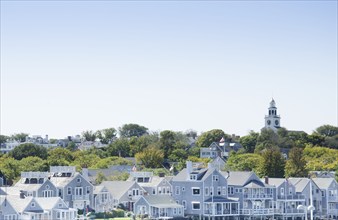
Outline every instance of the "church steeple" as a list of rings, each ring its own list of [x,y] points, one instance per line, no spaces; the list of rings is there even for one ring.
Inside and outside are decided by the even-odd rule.
[[[278,128],[280,128],[280,117],[281,116],[277,115],[277,109],[276,104],[274,99],[272,98],[270,105],[268,109],[268,115],[265,116],[265,128],[274,129],[272,130],[277,131]]]

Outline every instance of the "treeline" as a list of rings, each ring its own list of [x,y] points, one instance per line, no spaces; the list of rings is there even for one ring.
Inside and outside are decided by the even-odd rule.
[[[184,132],[179,132],[167,130],[158,133],[149,131],[146,127],[135,124],[127,124],[117,129],[109,128],[96,131],[83,131],[82,139],[88,141],[99,141],[107,146],[99,149],[93,147],[89,150],[79,151],[74,141],[70,140],[67,147],[50,149],[29,143],[21,144],[9,153],[4,155],[0,155],[0,171],[8,181],[15,181],[19,176],[21,171],[47,171],[50,166],[64,166],[69,165],[76,166],[78,170],[82,168],[107,168],[111,165],[118,164],[128,164],[133,165],[131,161],[123,158],[130,157],[135,157],[139,169],[168,167],[169,163],[175,162],[175,169],[179,170],[183,168],[186,160],[199,161],[207,163],[208,159],[199,159],[200,147],[209,147],[212,142],[219,142],[222,138],[227,142],[239,142],[244,147],[239,152],[231,154],[225,169],[238,170],[253,170],[262,176],[267,175],[272,177],[295,176],[306,176],[309,170],[338,170],[338,127],[327,125],[320,126],[311,135],[304,132],[288,131],[282,128],[276,133],[271,130],[263,129],[259,132],[252,131],[248,135],[241,137],[231,136],[220,129],[214,129],[203,133],[198,136],[196,131],[191,130]],[[21,133],[10,136],[2,135],[0,139],[2,143],[11,138],[24,142],[26,134]],[[285,149],[289,150],[289,159],[285,160],[282,153]]]

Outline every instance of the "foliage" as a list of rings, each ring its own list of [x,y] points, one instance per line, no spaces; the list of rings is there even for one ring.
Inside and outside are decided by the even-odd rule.
[[[338,127],[330,125],[323,125],[319,127],[316,130],[317,133],[325,137],[332,137],[336,135],[338,135]]]
[[[70,150],[59,147],[57,148],[55,148],[48,151],[48,156],[47,160],[50,166],[67,166],[72,162],[74,158],[71,151],[68,151]]]
[[[48,171],[49,167],[46,160],[44,160],[38,157],[34,157],[30,156],[29,157],[23,158],[23,159],[19,161],[19,169],[21,172],[36,171]]]
[[[9,153],[10,157],[11,156],[15,159],[20,160],[23,158],[27,157],[32,156],[40,157],[42,159],[46,159],[47,157],[47,150],[45,147],[36,145],[31,143],[24,143],[26,144],[22,144],[16,147],[11,151]]]
[[[285,162],[284,158],[281,153],[277,147],[273,147],[264,150],[261,155],[262,159],[258,169],[258,173],[262,176],[268,176],[273,178],[275,177],[280,178],[284,177],[284,172]]]
[[[99,138],[100,142],[104,144],[108,144],[110,143],[116,138],[117,132],[115,128],[106,128],[108,129],[103,129],[96,132],[97,139],[98,138]]]
[[[119,128],[119,133],[121,137],[127,138],[134,137],[134,136],[139,137],[148,133],[148,128],[145,127],[137,124],[124,124],[123,126]]]
[[[154,144],[158,142],[159,140],[158,134],[157,133],[153,133],[151,134],[146,134],[139,137],[131,137],[129,140],[130,152],[130,156],[134,156],[137,153],[142,151],[147,147],[152,144]]]
[[[14,159],[15,158],[10,157],[7,155],[0,157],[0,172],[3,173],[6,179],[8,184],[11,185],[16,178],[20,176],[20,170],[19,161]]]
[[[159,176],[161,174],[166,174],[164,175],[168,176],[170,175],[170,171],[168,169],[162,168],[155,168],[153,169],[149,168],[145,168],[147,169],[142,169],[142,173],[143,171],[146,172],[151,172],[154,174],[152,175]]]
[[[198,137],[196,136],[198,136],[196,131],[191,129],[189,130],[187,130],[184,134],[188,137],[195,139]]]
[[[103,158],[97,161],[97,163],[92,167],[90,168],[98,169],[102,169],[109,168],[109,166],[116,165],[132,165],[132,162],[126,159],[119,157],[113,156],[115,157],[111,157]]]
[[[338,149],[338,134],[336,135],[335,135],[331,137],[325,137],[324,141],[324,145],[327,147],[335,149]]]
[[[257,154],[249,153],[241,154],[233,152],[232,152],[229,157],[227,161],[227,165],[230,170],[237,171],[253,171],[257,172],[257,171],[262,160],[263,159],[261,155]]]
[[[101,184],[102,182],[107,180],[107,178],[100,170],[100,173],[99,171],[95,180],[96,184]]]
[[[124,138],[119,138],[119,139],[110,144],[107,148],[108,155],[110,156],[114,156],[125,157],[129,156],[130,148],[129,142],[128,139]]]
[[[230,136],[225,134],[223,130],[219,129],[214,129],[203,133],[197,138],[196,145],[199,147],[208,147],[214,142],[218,142],[220,141],[222,137],[229,140],[230,138]]]
[[[257,143],[257,139],[259,135],[260,134],[253,131],[249,131],[251,132],[247,135],[242,137],[240,137],[239,141],[240,143],[246,151],[248,153],[253,153],[255,149],[255,147]]]
[[[307,161],[306,168],[311,171],[321,170],[324,171],[333,171],[337,169],[338,169],[338,150],[321,147],[316,146],[316,147],[307,146],[304,150],[303,153],[305,162],[306,161]]]
[[[15,133],[17,134],[13,134],[11,137],[11,139],[15,140],[19,142],[21,142],[21,143],[26,141],[26,137],[28,137],[28,134],[26,133]]]
[[[307,177],[306,162],[303,156],[303,149],[301,148],[295,147],[291,149],[289,153],[289,158],[286,162],[285,169],[285,177]]]
[[[117,172],[113,173],[113,175],[108,178],[111,181],[126,181],[129,177],[129,173],[125,172],[121,172],[115,171]]]
[[[164,155],[163,151],[157,148],[156,146],[151,145],[148,147],[142,152],[137,153],[135,156],[137,163],[141,163],[144,167],[149,168],[157,168],[161,167],[164,159]]]
[[[82,137],[87,141],[95,141],[96,139],[96,133],[92,132],[94,131],[89,130],[87,131],[83,131],[82,133]]]
[[[272,129],[268,129],[264,128],[260,130],[262,131],[261,132],[257,139],[256,150],[254,151],[258,152],[265,149],[266,148],[272,146],[277,146],[278,142],[278,136]]]
[[[168,158],[168,156],[172,154],[172,152],[176,149],[182,149],[186,148],[189,144],[188,141],[188,137],[183,134],[179,132],[169,131],[171,130],[165,130],[160,133],[159,147],[163,150],[165,159],[166,158]]]
[[[10,137],[5,135],[0,135],[0,144],[7,142]]]
[[[76,144],[72,141],[68,142],[68,145],[66,146],[66,150],[67,149],[70,151],[75,151],[77,148]]]
[[[69,165],[77,166],[77,168],[88,168],[93,167],[100,158],[96,155],[92,154],[89,154],[85,151],[77,151],[73,153],[74,161]]]

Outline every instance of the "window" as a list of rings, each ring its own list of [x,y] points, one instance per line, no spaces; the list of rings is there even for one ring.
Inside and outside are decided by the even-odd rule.
[[[200,195],[200,188],[192,188],[192,194],[195,195]]]
[[[198,202],[192,202],[192,209],[195,210],[200,210],[200,203]]]
[[[152,193],[154,196],[156,194],[156,190],[157,189],[153,188]]]
[[[53,191],[51,190],[44,190],[43,193],[43,197],[52,197],[53,195]]]
[[[35,202],[32,202],[31,205],[31,207],[35,207]]]
[[[133,189],[133,196],[138,196],[139,194],[139,190],[137,189]]]
[[[90,194],[90,186],[87,186],[86,189],[86,193],[89,194]]]
[[[292,192],[292,188],[289,188],[289,195],[292,195],[293,191]]]
[[[280,191],[280,193],[283,197],[284,195],[284,188],[281,188]]]
[[[205,196],[208,196],[209,194],[209,188],[207,187],[205,187],[205,191],[204,192]]]
[[[229,194],[233,195],[234,193],[234,188],[232,187],[228,187],[228,194]]]
[[[70,191],[72,191],[71,187],[68,187],[67,190],[67,194],[70,195],[73,193]]]
[[[167,194],[170,194],[170,187],[167,187]]]
[[[58,203],[58,208],[62,208],[62,203]]]
[[[226,195],[226,190],[227,192],[226,188],[227,187],[222,187],[222,195]]]
[[[214,193],[214,188],[212,187],[210,187],[210,195],[211,197]]]
[[[173,208],[173,214],[176,215],[177,213],[177,209],[175,208]]]
[[[175,186],[175,194],[178,195],[180,194],[180,187],[179,186]]]
[[[46,188],[47,190],[51,188],[50,187],[49,185],[46,185]]]
[[[161,187],[158,187],[158,194],[162,194],[162,192]]]
[[[217,187],[217,195],[221,195],[221,187]]]
[[[185,187],[182,187],[182,191],[185,191]]]
[[[81,178],[77,178],[77,183],[80,183],[81,182]]]
[[[213,181],[218,181],[219,180],[219,176],[217,175],[213,175]]]
[[[184,200],[182,200],[182,204],[185,210],[186,210],[187,206],[186,205],[186,201]]]
[[[58,189],[59,198],[60,196],[62,199],[62,193],[61,189]]]
[[[57,219],[60,219],[60,212],[57,212]]]
[[[27,197],[32,197],[33,196],[33,192],[29,191],[27,193]]]
[[[197,179],[197,175],[195,174],[191,174],[190,176],[190,180],[196,180]]]

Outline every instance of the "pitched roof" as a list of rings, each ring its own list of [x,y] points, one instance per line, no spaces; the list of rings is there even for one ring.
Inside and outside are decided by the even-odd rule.
[[[40,205],[42,209],[46,210],[50,210],[54,208],[60,201],[60,200],[62,201],[60,197],[36,197],[35,199]]]
[[[274,186],[278,187],[284,183],[286,181],[288,181],[284,178],[269,178],[268,181],[269,184]],[[263,181],[264,183],[264,179],[260,179]]]
[[[31,201],[35,198],[31,197],[21,198],[20,197],[19,195],[8,195],[7,197],[7,201],[12,205],[13,209],[17,211],[18,212],[23,212]]]
[[[152,206],[160,208],[182,208],[183,206],[175,202],[174,198],[168,195],[146,195],[142,197]]]
[[[244,186],[249,179],[250,177],[253,173],[251,170],[251,172],[245,171],[231,171],[230,173],[229,171],[228,184],[229,185]],[[228,175],[227,172],[222,171],[221,173],[226,176]]]
[[[304,188],[305,189],[309,182],[309,179],[307,178],[289,178],[289,181],[295,186],[296,192],[303,192]]]
[[[312,179],[315,183],[320,189],[327,189],[329,188],[333,181],[335,181],[335,179],[333,178],[312,178]]]
[[[105,181],[100,184],[104,186],[108,189],[107,190],[112,194],[112,196],[118,199],[122,197],[135,183],[136,182],[130,181]]]

